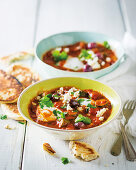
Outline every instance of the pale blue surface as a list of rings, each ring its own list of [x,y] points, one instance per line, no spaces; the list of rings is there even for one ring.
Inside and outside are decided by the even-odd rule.
[[[37,59],[37,64],[39,64],[39,69],[40,67],[39,74],[41,70],[41,68],[43,72],[47,73],[48,70],[48,77],[70,76],[74,76],[91,78],[95,79],[105,75],[109,73],[119,66],[122,60],[124,55],[124,51],[120,43],[112,38],[103,34],[91,32],[66,32],[64,33],[56,34],[48,37],[42,40],[37,44],[36,49],[36,54],[38,61]],[[118,59],[116,63],[115,63],[109,67],[98,71],[90,72],[72,72],[60,70],[48,65],[43,62],[41,62],[41,58],[44,53],[52,48],[58,47],[60,46],[72,44],[79,41],[92,42],[98,42],[103,43],[104,41],[108,41],[111,46],[111,47],[115,52],[117,56]],[[39,60],[40,58],[40,62]]]

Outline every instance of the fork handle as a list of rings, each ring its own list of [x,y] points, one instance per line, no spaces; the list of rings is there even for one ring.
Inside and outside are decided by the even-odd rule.
[[[121,153],[122,141],[122,135],[121,132],[118,138],[114,144],[113,145],[111,149],[111,153],[113,156],[117,156]]]
[[[135,161],[136,159],[136,153],[127,135],[125,131],[125,129],[123,125],[122,124],[121,122],[121,131],[124,143],[124,147],[127,160],[130,161]]]

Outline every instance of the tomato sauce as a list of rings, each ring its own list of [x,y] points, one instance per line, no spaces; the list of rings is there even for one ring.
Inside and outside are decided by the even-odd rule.
[[[32,99],[28,107],[31,119],[41,125],[53,128],[61,129],[74,130],[86,129],[101,125],[103,123],[107,120],[111,113],[112,109],[111,103],[104,95],[97,91],[90,89],[81,90],[74,87],[59,87],[61,88],[54,89],[50,91],[37,93],[37,96]]]
[[[62,46],[58,48],[50,49],[49,51],[45,52],[42,58],[43,62],[44,62],[49,65],[58,69],[75,72],[90,72],[103,69],[110,66],[114,63],[116,62],[117,58],[115,54],[111,49],[110,46],[106,46],[106,48],[103,44],[97,43],[91,43],[82,42],[78,42],[72,45]],[[69,58],[77,58],[82,61],[83,66],[81,69],[80,67],[76,69],[74,68],[69,68],[65,66],[65,64]],[[91,50],[93,56],[91,57],[95,58],[96,61],[94,63],[94,59],[91,64],[85,55],[86,59],[85,58],[81,60],[80,56],[82,55],[82,50],[86,50],[87,51],[89,57],[89,53]],[[68,56],[64,59],[60,59],[60,61],[56,61],[53,55],[53,51],[57,50],[56,51],[58,50],[60,54],[63,52]],[[86,68],[89,64],[89,68],[90,69]],[[91,46],[90,44],[91,44],[93,45]],[[58,56],[59,58],[59,53]],[[97,63],[97,67],[96,65]],[[68,50],[65,50],[66,49]],[[76,67],[76,64],[75,65]]]

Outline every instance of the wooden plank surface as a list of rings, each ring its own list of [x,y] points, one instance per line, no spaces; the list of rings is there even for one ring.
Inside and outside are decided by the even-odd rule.
[[[123,18],[124,16],[124,21],[126,28],[126,30],[132,33],[135,38],[136,38],[136,21],[135,23],[136,19],[136,0],[120,0],[120,2]]]
[[[53,137],[49,135],[42,129],[31,124],[26,128],[26,140],[24,149],[23,164],[22,169],[25,170],[32,168],[34,170],[42,170],[46,169],[50,170],[54,169],[59,170],[64,168],[70,170],[79,169],[77,170],[90,169],[94,170],[101,169],[111,169],[115,170],[117,169],[122,170],[134,169],[135,167],[133,163],[129,163],[126,159],[123,150],[119,157],[113,157],[109,152],[111,147],[117,136],[110,130],[106,128],[95,133],[82,141],[86,141],[96,148],[100,154],[100,159],[90,162],[84,162],[75,158],[72,156],[68,147],[68,142],[62,141]],[[44,0],[41,3],[38,22],[36,38],[36,42],[42,38],[50,35],[55,33],[67,31],[96,31],[104,33],[112,36],[118,39],[122,38],[125,31],[119,6],[118,1],[106,0],[99,1],[97,0],[95,2],[92,0],[77,1],[69,0],[70,1],[62,0],[57,0],[53,1],[53,0],[48,1]],[[43,142],[48,142],[55,149],[57,153],[57,157],[52,157],[47,153],[43,151],[42,146]],[[64,156],[67,157],[71,160],[71,163],[67,165],[62,165],[60,158]],[[116,89],[120,90],[120,87],[116,87]],[[123,91],[119,92],[123,94]]]
[[[0,32],[0,56],[33,47],[34,42],[38,42],[42,38],[59,32],[70,31],[92,31],[104,33],[114,37],[120,40],[122,38],[126,28],[135,34],[136,25],[133,19],[136,15],[135,7],[135,0],[120,0],[121,2],[119,5],[119,0],[73,0],[29,0],[17,1],[19,0],[5,1],[0,1],[0,19],[1,23]],[[114,157],[110,155],[109,150],[117,136],[112,132],[110,128],[106,128],[98,131],[84,140],[96,148],[100,154],[100,159],[90,162],[84,162],[73,157],[72,156],[68,147],[68,142],[62,141],[51,136],[42,129],[29,123],[26,128],[26,137],[25,134],[25,126],[18,123],[15,121],[9,120],[0,121],[0,170],[16,170],[20,169],[27,170],[50,170],[54,169],[59,170],[64,168],[70,170],[80,169],[78,170],[89,169],[95,170],[99,169],[122,170],[136,169],[136,164],[125,160],[124,150],[119,157]],[[42,150],[42,144],[45,142],[50,143],[56,151],[58,156],[52,157]],[[67,165],[62,165],[60,158],[64,156],[67,157],[71,160],[71,163]],[[126,87],[122,88],[116,84],[114,87],[121,95],[124,93]],[[125,98],[129,98],[131,92],[132,98],[135,98],[132,88],[129,92],[125,92]],[[15,130],[10,130],[4,129],[5,123],[15,127]],[[136,144],[135,139],[131,137],[132,142],[136,149]],[[123,13],[119,10],[124,8],[126,7]],[[8,10],[8,14],[4,13]],[[2,113],[1,109],[0,113]]]
[[[10,1],[8,0],[4,0],[0,1],[0,56],[6,55],[12,53],[22,50],[31,48],[33,44],[34,27],[36,6],[36,0],[28,0],[30,1],[25,0],[21,1],[15,0]],[[21,168],[22,160],[23,149],[25,133],[25,125],[20,124],[16,121],[10,120],[0,120],[0,170],[18,170]],[[11,127],[15,127],[15,129],[13,130],[9,130],[4,128],[5,124],[9,124]],[[0,114],[4,114],[3,113],[0,109]]]

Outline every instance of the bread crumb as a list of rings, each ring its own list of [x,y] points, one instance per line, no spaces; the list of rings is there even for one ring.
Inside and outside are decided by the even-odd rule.
[[[49,154],[53,155],[57,152],[54,151],[50,145],[51,144],[45,143],[43,145],[43,149],[49,153]]]

